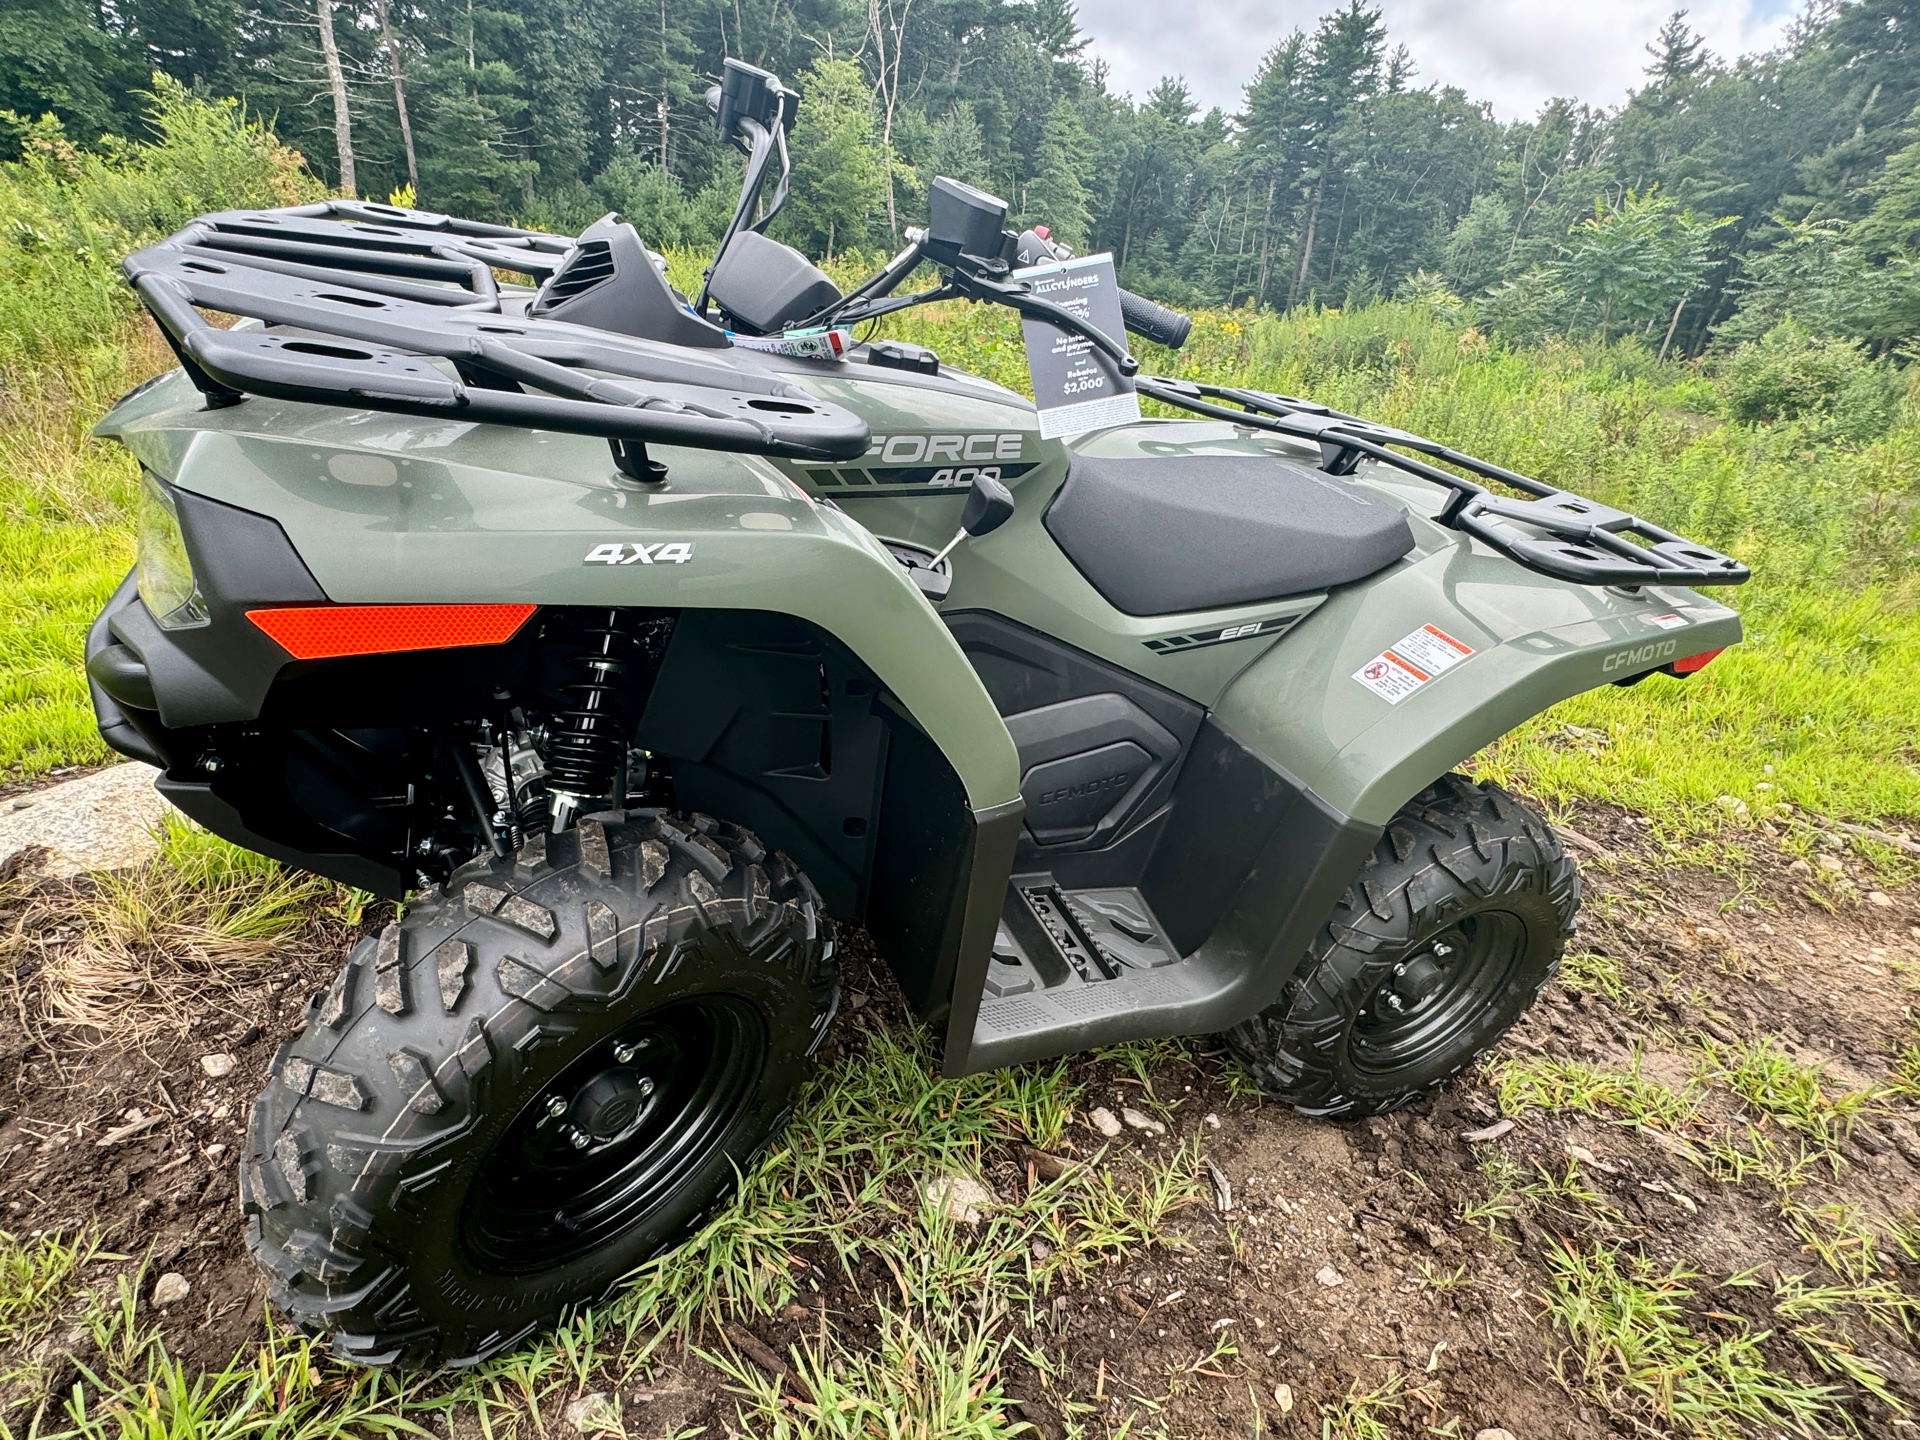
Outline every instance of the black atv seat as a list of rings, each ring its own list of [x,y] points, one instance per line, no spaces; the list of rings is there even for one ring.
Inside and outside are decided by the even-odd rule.
[[[1045,527],[1080,572],[1118,611],[1144,616],[1217,608],[1314,591],[1366,578],[1411,551],[1415,542],[1403,512],[1347,483],[1274,457],[1201,455],[1138,459],[1073,457],[1069,476],[1044,515]]]

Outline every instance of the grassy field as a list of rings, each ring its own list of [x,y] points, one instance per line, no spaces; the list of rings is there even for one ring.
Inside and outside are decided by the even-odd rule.
[[[1469,1254],[1437,1246],[1412,1290],[1441,1310],[1520,1287],[1572,1393],[1645,1434],[1837,1433],[1874,1401],[1873,1424],[1909,1409],[1882,1349],[1910,1350],[1920,1315],[1907,1285],[1920,1236],[1910,1208],[1865,1217],[1858,1179],[1876,1174],[1853,1141],[1920,1102],[1920,1050],[1901,1009],[1916,997],[1902,929],[1821,931],[1828,914],[1861,915],[1863,891],[1900,888],[1911,860],[1868,836],[1815,846],[1828,821],[1903,833],[1919,827],[1920,401],[1909,385],[1890,425],[1863,435],[1836,397],[1762,423],[1738,423],[1731,367],[1656,363],[1638,346],[1509,350],[1445,300],[1306,314],[1201,313],[1184,351],[1150,358],[1160,370],[1303,395],[1427,434],[1639,513],[1749,559],[1757,578],[1735,594],[1749,638],[1693,680],[1605,690],[1566,702],[1480,756],[1476,765],[1590,825],[1624,808],[1650,821],[1593,906],[1606,936],[1569,963],[1568,992],[1608,1054],[1553,1053],[1564,1025],[1502,1060],[1477,1091],[1493,1113],[1527,1120],[1545,1151],[1467,1172],[1468,1191],[1407,1198],[1486,1240]],[[1194,1045],[1145,1046],[949,1084],[913,1029],[860,1027],[777,1150],[701,1234],[551,1340],[456,1379],[409,1380],[338,1369],[286,1334],[208,1359],[145,1302],[154,1277],[123,1232],[80,1222],[0,1235],[0,1396],[3,1433],[139,1437],[662,1434],[663,1376],[689,1368],[731,1389],[729,1430],[769,1436],[980,1437],[1187,1433],[1196,1388],[1252,1376],[1267,1340],[1203,1318],[1191,1348],[1115,1411],[1105,1372],[1068,1371],[1065,1313],[1146,1265],[1185,1263],[1217,1239],[1221,1269],[1265,1264],[1249,1221],[1203,1242],[1181,1227],[1214,1197],[1202,1111],[1257,1115],[1239,1073]],[[131,461],[86,432],[115,394],[172,362],[114,277],[118,255],[200,211],[311,194],[288,154],[236,115],[165,95],[159,146],[84,157],[45,135],[27,163],[0,172],[0,771],[13,780],[102,759],[77,661],[85,625],[130,564]],[[71,1003],[152,1015],[193,1070],[185,1021],[135,1003],[169,987],[204,997],[209,943],[245,974],[332,966],[342,928],[365,919],[343,896],[309,894],[201,836],[174,835],[151,873],[57,897],[0,879],[21,1023],[57,1056],[74,1046]],[[1826,1065],[1773,1048],[1736,1011],[1787,964],[1723,944],[1721,911],[1767,934],[1787,909],[1822,953],[1873,954],[1890,991],[1872,1059]],[[1661,1140],[1647,1193],[1709,1192],[1808,1263],[1759,1278],[1727,1263],[1710,1280],[1602,1193],[1612,1133]],[[1299,1406],[1271,1376],[1245,1384],[1255,1427],[1381,1440],[1438,1414],[1437,1349]],[[1017,387],[1025,370],[1016,321],[1001,310],[950,306],[892,320],[887,331]],[[1175,1128],[1165,1142],[1100,1158],[1083,1113],[1117,1093]],[[977,1227],[950,1219],[924,1180],[999,1167],[1004,1203]],[[737,1332],[803,1311],[783,1387]],[[1368,1161],[1428,1143],[1425,1114],[1354,1140]],[[1767,874],[1801,853],[1832,861],[1801,889],[1749,904]],[[868,1300],[859,1325],[829,1324],[821,1293],[856,1276]],[[1663,866],[1735,877],[1724,892],[1662,890]],[[1028,1149],[1082,1159],[1052,1181],[1017,1168]],[[1114,1313],[1160,1307],[1145,1276],[1113,1298]],[[1266,1142],[1295,1144],[1279,1121],[1259,1120]]]

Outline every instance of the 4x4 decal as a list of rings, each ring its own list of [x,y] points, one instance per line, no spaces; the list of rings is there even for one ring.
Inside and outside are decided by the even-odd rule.
[[[669,563],[685,563],[693,558],[693,542],[660,542],[650,545],[634,543],[610,542],[597,545],[585,555],[583,563],[594,564],[619,565]]]

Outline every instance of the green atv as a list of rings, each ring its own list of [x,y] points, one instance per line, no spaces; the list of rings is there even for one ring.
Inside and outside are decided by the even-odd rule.
[[[85,661],[106,743],[163,771],[156,785],[180,810],[233,843],[397,901],[405,917],[360,942],[274,1062],[240,1165],[247,1236],[279,1306],[350,1361],[415,1366],[474,1364],[600,1297],[717,1207],[786,1123],[838,1003],[833,924],[865,926],[955,1076],[1145,1037],[1222,1032],[1268,1094],[1314,1116],[1386,1112],[1449,1080],[1506,1031],[1556,971],[1580,895],[1575,867],[1540,816],[1454,767],[1510,728],[1578,691],[1693,671],[1741,636],[1736,614],[1684,587],[1742,582],[1740,563],[1623,513],[1419,438],[1299,399],[1141,375],[1123,339],[1044,295],[1019,267],[1064,256],[1039,229],[1010,233],[1002,201],[943,178],[903,252],[850,293],[763,230],[783,198],[795,98],[770,74],[731,61],[708,102],[747,157],[742,200],[699,296],[689,303],[631,227],[610,217],[569,238],[355,201],[209,215],[124,262],[181,366],[125,397],[99,427],[143,464],[137,565],[90,630]],[[1043,440],[1033,404],[909,344],[850,342],[860,321],[948,296],[1007,305],[1072,337],[1149,397],[1191,413]],[[1125,328],[1177,346],[1186,318],[1128,295]],[[899,291],[926,264],[937,284]]]

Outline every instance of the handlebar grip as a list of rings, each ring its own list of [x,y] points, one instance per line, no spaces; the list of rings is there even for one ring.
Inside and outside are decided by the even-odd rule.
[[[1192,324],[1191,318],[1185,314],[1162,306],[1124,289],[1120,289],[1119,296],[1124,325],[1128,332],[1172,349],[1178,349],[1188,338]]]

